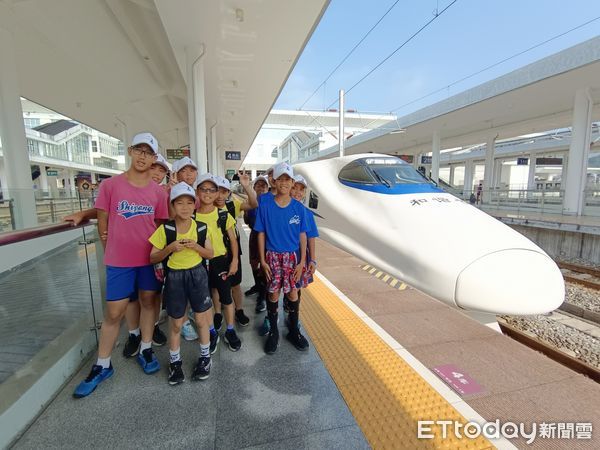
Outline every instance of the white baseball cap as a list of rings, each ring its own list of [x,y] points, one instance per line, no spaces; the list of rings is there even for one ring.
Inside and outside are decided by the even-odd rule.
[[[257,182],[262,181],[266,183],[268,188],[269,184],[269,181],[267,177],[263,175],[259,175],[253,180],[252,185],[254,186]]]
[[[170,165],[166,159],[160,154],[157,155],[157,160],[153,163],[156,164],[160,165],[163,167],[169,172],[171,169]]]
[[[170,195],[170,201],[172,202],[178,198],[185,195],[192,197],[195,202],[195,198],[196,198],[194,189],[184,182],[180,182],[174,186],[171,190]]]
[[[134,136],[131,145],[132,147],[141,144],[146,144],[152,149],[155,154],[158,154],[158,143],[155,137],[151,133],[147,132],[142,132],[144,133],[139,133]]]
[[[209,181],[215,185],[215,187],[218,187],[217,181],[216,181],[214,176],[210,173],[206,173],[197,177],[193,184],[193,188],[197,190],[197,187],[206,181]]]
[[[298,183],[304,185],[307,189],[308,187],[308,185],[305,179],[302,175],[298,174],[293,177],[294,183]]]
[[[197,166],[196,165],[192,159],[186,156],[178,160],[173,163],[173,171],[176,173],[180,171],[182,169],[187,166],[190,166],[197,170]]]
[[[293,170],[291,166],[287,163],[283,162],[278,164],[274,167],[273,173],[273,177],[275,180],[277,179],[284,174],[287,174],[290,178],[294,178]]]
[[[223,177],[219,176],[214,176],[217,186],[217,187],[221,187],[231,191],[231,185],[229,180]]]

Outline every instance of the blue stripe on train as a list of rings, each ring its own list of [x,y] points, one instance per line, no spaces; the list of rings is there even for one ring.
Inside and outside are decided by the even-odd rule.
[[[344,185],[352,188],[379,193],[391,195],[395,195],[419,193],[443,193],[443,190],[430,183],[408,184],[396,184],[391,187],[388,187],[382,184],[373,185],[350,182],[345,180],[338,180]]]

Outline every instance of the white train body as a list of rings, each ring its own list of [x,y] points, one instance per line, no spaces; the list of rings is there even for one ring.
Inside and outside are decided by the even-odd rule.
[[[556,264],[542,249],[514,230],[469,204],[441,190],[421,176],[414,168],[398,158],[388,155],[362,154],[294,165],[294,171],[304,176],[309,185],[305,202],[315,214],[321,237],[378,268],[441,301],[467,311],[500,314],[539,314],[555,310],[564,300],[564,280]]]

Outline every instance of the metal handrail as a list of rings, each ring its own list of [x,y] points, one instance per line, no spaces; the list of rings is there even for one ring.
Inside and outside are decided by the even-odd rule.
[[[50,235],[72,230],[95,224],[97,221],[85,221],[75,226],[72,222],[66,222],[55,224],[36,227],[15,231],[0,234],[0,247],[37,238]]]

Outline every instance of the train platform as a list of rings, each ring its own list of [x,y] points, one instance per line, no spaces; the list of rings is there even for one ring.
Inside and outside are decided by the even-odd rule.
[[[550,213],[544,213],[532,211],[515,210],[488,208],[485,205],[480,208],[490,215],[508,224],[521,225],[540,228],[600,235],[600,217],[592,216],[573,216]]]
[[[114,352],[115,375],[88,398],[76,400],[71,397],[74,387],[89,370],[91,358],[14,444],[13,448],[81,448],[86,446],[121,448],[384,448],[600,448],[598,433],[600,426],[600,389],[599,385],[411,288],[358,259],[320,240],[317,247],[320,274],[302,296],[301,321],[311,345],[309,352],[299,352],[283,339],[276,355],[265,355],[257,330],[265,314],[254,314],[254,299],[245,299],[245,312],[252,318],[248,328],[237,327],[244,346],[238,353],[231,352],[220,342],[210,379],[203,382],[190,382],[174,387],[168,386],[165,371],[147,377],[133,360],[123,360],[120,345]],[[469,438],[450,429],[444,439],[438,421],[462,424],[491,422],[523,424],[527,433],[537,426],[535,439],[528,445],[525,437],[489,438],[480,435]],[[181,344],[187,375],[198,351],[193,343]],[[460,391],[460,379],[468,380],[461,395],[442,380],[443,376]],[[169,350],[163,347],[157,349],[158,359],[165,365]],[[418,420],[436,422],[424,427],[419,439]],[[242,288],[250,287],[251,275],[245,270]]]

